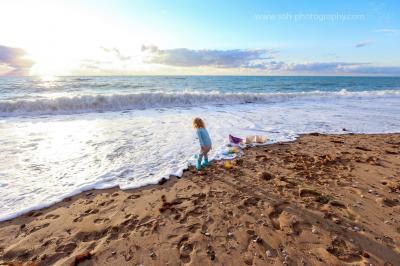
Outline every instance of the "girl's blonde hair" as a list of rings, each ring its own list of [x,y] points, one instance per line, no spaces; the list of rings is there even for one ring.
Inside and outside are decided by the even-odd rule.
[[[205,128],[205,125],[202,119],[198,117],[197,117],[193,119],[193,127],[197,129],[200,128]]]

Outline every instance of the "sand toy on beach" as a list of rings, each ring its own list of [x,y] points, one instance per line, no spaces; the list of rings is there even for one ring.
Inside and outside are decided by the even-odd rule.
[[[267,142],[268,138],[266,136],[256,135],[249,135],[251,136],[246,136],[245,140],[244,141],[245,144],[263,144]]]
[[[224,168],[228,170],[232,168],[232,164],[230,160],[226,160],[224,163]]]
[[[238,144],[242,142],[244,140],[241,138],[235,137],[230,134],[229,135],[229,142],[233,144]]]

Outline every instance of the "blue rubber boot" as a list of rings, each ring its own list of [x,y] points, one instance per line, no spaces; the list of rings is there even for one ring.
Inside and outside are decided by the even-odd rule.
[[[196,164],[196,168],[198,171],[201,170],[201,160],[197,160]]]
[[[205,167],[209,165],[208,158],[206,158],[205,157],[204,162],[202,165],[202,166],[206,166]]]

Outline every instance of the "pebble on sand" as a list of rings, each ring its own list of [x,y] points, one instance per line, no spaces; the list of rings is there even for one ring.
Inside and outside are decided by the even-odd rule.
[[[313,225],[311,230],[313,234],[318,234],[319,232],[318,228],[317,227]]]

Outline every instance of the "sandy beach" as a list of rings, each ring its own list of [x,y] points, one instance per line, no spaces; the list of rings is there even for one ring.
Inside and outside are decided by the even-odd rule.
[[[227,170],[217,162],[199,172],[192,167],[187,170],[180,179],[173,177],[162,184],[131,190],[110,189],[89,191],[68,199],[49,208],[31,212],[12,220],[0,223],[0,265],[216,265],[363,265],[368,262],[374,265],[400,265],[400,134],[364,135],[330,135],[310,134],[302,136],[294,142],[282,143],[245,149],[243,158],[233,160],[233,167]]]

